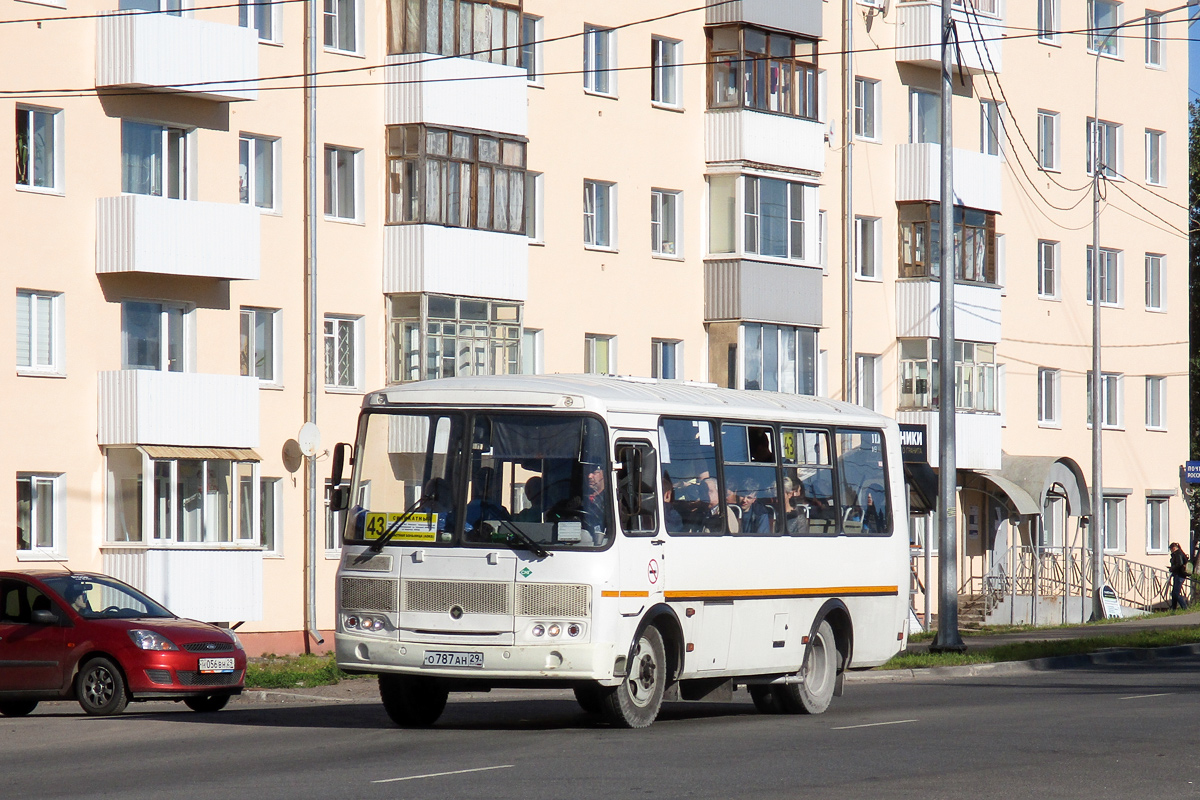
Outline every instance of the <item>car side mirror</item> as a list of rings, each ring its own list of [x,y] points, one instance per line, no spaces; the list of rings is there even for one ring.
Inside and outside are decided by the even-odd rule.
[[[31,615],[31,620],[33,624],[44,625],[55,625],[59,624],[59,617],[53,610],[34,610]]]

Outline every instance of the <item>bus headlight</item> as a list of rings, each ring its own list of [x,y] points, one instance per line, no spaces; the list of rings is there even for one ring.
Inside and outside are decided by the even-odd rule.
[[[356,616],[351,615],[345,619],[345,626],[352,629],[358,627],[359,621]]]
[[[542,624],[537,624],[532,627],[531,632],[534,637],[542,637],[545,633],[545,628]]]
[[[581,626],[575,623],[571,623],[567,628],[567,632],[568,636],[573,637],[579,636],[582,631]]]
[[[550,625],[547,630],[549,636],[553,637],[557,637],[561,633],[561,629],[559,625],[555,623]]]

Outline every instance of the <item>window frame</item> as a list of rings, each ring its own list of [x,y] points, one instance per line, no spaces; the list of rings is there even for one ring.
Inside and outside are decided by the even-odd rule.
[[[992,99],[980,99],[980,154],[998,157],[1003,157],[1003,123],[1002,118],[1003,102]]]
[[[864,141],[881,142],[881,82],[876,79],[855,75],[854,96],[854,133],[856,138]]]
[[[241,204],[250,205],[264,213],[281,214],[280,202],[282,198],[281,188],[280,151],[280,138],[242,132],[239,136],[239,200]],[[270,158],[269,170],[270,198],[268,203],[262,205],[257,198],[261,188],[255,176],[257,175],[256,165],[259,147],[264,147]],[[245,175],[241,176],[244,168]]]
[[[651,377],[664,380],[682,380],[684,372],[683,367],[683,360],[684,344],[682,339],[654,338],[651,342]],[[665,356],[667,352],[671,352],[670,363],[671,369],[667,370],[667,362]],[[669,375],[663,374],[669,371],[673,374]]]
[[[1146,533],[1145,543],[1147,555],[1164,554],[1168,551],[1168,544],[1170,537],[1170,496],[1152,495],[1148,493],[1145,499]],[[1156,527],[1158,531],[1158,546],[1153,545],[1153,531]]]
[[[1037,109],[1038,123],[1037,133],[1038,163],[1041,170],[1049,172],[1061,172],[1060,148],[1061,138],[1061,116],[1059,112],[1043,109]]]
[[[1105,493],[1102,500],[1104,508],[1103,518],[1102,541],[1104,554],[1122,555],[1127,552],[1127,496],[1123,495]],[[1115,517],[1115,531],[1110,530],[1110,510],[1113,505],[1119,510]],[[1115,533],[1115,546],[1110,546],[1110,532]]]
[[[146,369],[152,371],[189,373],[195,371],[195,306],[189,303],[133,298],[125,298],[121,304],[121,370]],[[129,304],[137,304],[158,306],[159,325],[158,329],[159,343],[158,366],[154,367],[133,365],[128,359],[130,338],[127,313]],[[182,320],[178,332],[181,339],[178,345],[181,364],[179,369],[170,369],[170,357],[172,329],[171,318],[172,312],[178,312]]]
[[[955,249],[955,282],[986,286],[999,286],[998,241],[995,212],[955,205],[953,210]],[[899,222],[897,227],[898,241],[898,277],[931,280],[937,279],[941,269],[939,248],[937,243],[940,226],[940,206],[937,202],[918,201],[897,203]],[[976,242],[969,259],[965,243],[969,240]],[[978,277],[968,277],[967,270],[969,264],[973,273],[981,267]]]
[[[525,221],[526,233],[530,245],[545,245],[544,197],[545,187],[544,173],[526,170],[525,175],[526,180],[525,197],[526,217]]]
[[[363,55],[364,36],[363,31],[364,14],[361,0],[324,0],[322,7],[322,43],[324,52],[347,55]],[[351,35],[354,41],[352,48],[341,47],[343,15],[347,9],[351,15],[350,23],[352,27]],[[333,42],[329,41],[332,33]]]
[[[522,327],[521,336],[521,374],[544,374],[544,329]]]
[[[1145,253],[1145,310],[1153,312],[1165,312],[1167,308],[1166,302],[1165,279],[1168,273],[1164,268],[1167,255],[1155,253]]]
[[[260,476],[258,480],[259,507],[258,514],[258,533],[257,540],[263,551],[263,557],[280,558],[284,556],[283,547],[284,517],[283,490],[284,480],[280,477]],[[266,523],[269,515],[271,522],[271,530],[269,540]],[[265,502],[268,496],[272,497],[269,510]]]
[[[596,374],[612,376],[617,375],[617,335],[585,333],[584,374]],[[607,347],[607,370],[603,372],[597,371],[596,358],[596,345],[603,341]]]
[[[326,313],[323,318],[323,331],[322,338],[324,354],[324,369],[323,378],[325,393],[361,393],[364,382],[364,371],[365,363],[363,341],[364,318],[358,315],[336,314]],[[331,342],[334,349],[335,357],[339,337],[342,330],[350,330],[352,352],[351,356],[353,373],[349,382],[342,382],[338,373],[338,365],[334,365],[332,371],[334,382],[328,381],[331,373],[329,357]],[[333,331],[328,330],[331,322],[334,326]]]
[[[273,308],[241,306],[239,316],[239,343],[241,375],[257,377],[260,387],[282,387],[282,310]],[[256,332],[259,328],[258,322],[261,317],[266,317],[270,331],[269,356],[270,378],[263,378],[257,374],[257,369],[251,369],[251,354],[257,353],[260,349],[256,337]]]
[[[1145,180],[1148,185],[1159,186],[1165,186],[1167,171],[1165,163],[1166,150],[1165,145],[1165,132],[1147,128],[1145,132]]]
[[[1088,0],[1086,12],[1087,33],[1087,52],[1091,55],[1098,55],[1119,60],[1123,59],[1122,37],[1117,34],[1124,21],[1124,3],[1116,0]],[[1096,16],[1101,5],[1109,6],[1113,8],[1115,18],[1110,25],[1102,26]],[[1102,44],[1105,49],[1099,49]]]
[[[523,302],[433,293],[395,293],[386,295],[387,351],[387,381],[389,385],[453,376],[482,374],[474,369],[482,364],[484,374],[519,374],[523,362],[521,353],[524,307]],[[460,360],[465,346],[469,354],[466,366]],[[452,366],[447,370],[446,361],[452,361]],[[482,362],[477,360],[483,347]],[[448,314],[450,304],[453,308],[452,315]]]
[[[854,223],[855,240],[854,261],[854,275],[856,279],[873,282],[882,282],[882,219],[878,217],[855,216]]]
[[[1101,406],[1101,413],[1104,418],[1102,429],[1107,430],[1121,430],[1125,429],[1124,412],[1124,394],[1123,389],[1124,373],[1101,372],[1101,383],[1104,388]],[[1086,374],[1086,392],[1087,408],[1085,417],[1087,426],[1090,430],[1093,423],[1091,418],[1093,382],[1091,369]]]
[[[16,169],[14,184],[17,191],[61,195],[65,194],[64,182],[65,174],[63,163],[65,113],[62,109],[19,103],[15,109],[15,142],[17,153],[21,153],[22,127],[25,131],[27,158],[24,164],[14,156]],[[48,173],[48,183],[37,184],[38,147],[29,145],[30,140],[36,142],[36,120],[38,116],[49,117],[48,125],[44,123],[41,130],[49,130],[50,141],[48,147],[43,140],[41,150],[49,154],[49,168],[43,170]],[[23,114],[27,118],[23,127],[21,119]],[[26,180],[20,180],[23,167]]]
[[[42,291],[18,288],[16,292],[17,358],[16,373],[20,376],[65,377],[65,295],[61,292]],[[37,363],[37,354],[41,344],[39,332],[42,328],[48,329],[51,342],[48,349],[49,359],[45,364]],[[26,321],[28,328],[24,335],[27,343],[29,364],[22,365],[22,331],[21,309],[23,302],[28,309]],[[42,326],[39,310],[42,300],[48,300],[50,319]]]
[[[1051,300],[1061,300],[1061,273],[1060,266],[1061,242],[1057,241],[1039,239],[1037,262],[1038,277],[1037,294],[1040,299]],[[1047,282],[1052,283],[1051,291],[1047,291]]]
[[[818,122],[824,100],[820,90],[818,41],[742,23],[731,23],[706,28],[706,45],[707,109],[727,108],[774,114]],[[749,36],[762,37],[761,50],[750,52],[746,41]],[[774,40],[787,40],[784,46],[791,54],[778,51]],[[718,36],[729,41],[717,45]],[[729,46],[734,37],[737,43],[735,48]]]
[[[1099,123],[1099,132],[1098,141],[1094,141],[1093,126],[1097,124],[1093,117],[1088,117],[1086,121],[1087,140],[1085,149],[1086,159],[1086,175],[1092,176],[1097,151],[1103,153],[1103,177],[1107,180],[1124,180],[1123,146],[1123,124],[1101,119]],[[1117,163],[1112,164],[1109,159]]]
[[[1145,19],[1143,25],[1145,33],[1145,67],[1155,69],[1165,69],[1165,42],[1162,34],[1163,14],[1147,10],[1145,14]]]
[[[683,214],[683,192],[678,190],[651,188],[651,252],[654,257],[680,260],[684,259],[682,230]],[[670,221],[664,220],[664,215],[670,205]],[[670,247],[667,248],[669,232]]]
[[[1167,376],[1146,375],[1145,380],[1145,428],[1149,431],[1163,432],[1167,431]]]
[[[882,357],[878,354],[855,353],[855,404],[870,410],[880,410],[882,406]]]
[[[910,87],[909,108],[910,123],[909,130],[909,144],[940,144],[940,99],[937,93],[923,89]],[[934,118],[934,131],[931,138],[923,138],[931,135],[926,128],[922,107],[922,103],[932,103],[935,111]]]
[[[614,28],[585,23],[582,39],[583,45],[583,86],[586,94],[610,98],[618,98],[617,77],[617,33]]]
[[[258,38],[259,44],[283,44],[280,5],[271,0],[239,0],[239,27],[254,29],[259,34]],[[260,20],[264,17],[269,20],[270,35],[263,38]]]
[[[654,34],[651,38],[651,102],[654,107],[672,110],[681,110],[683,106],[683,41]]]
[[[819,386],[817,356],[819,352],[819,329],[811,326],[753,322],[742,322],[738,324],[736,351],[736,367],[734,375],[727,376],[727,382],[731,387],[752,391],[763,390],[816,397]],[[812,372],[805,370],[807,358],[812,358]],[[774,365],[769,364],[772,353],[774,357]],[[789,354],[794,356],[789,364]],[[756,368],[751,375],[752,365]]]
[[[122,118],[121,143],[121,161],[122,193],[183,200],[190,200],[194,193],[193,144],[195,129],[150,122],[134,119]],[[156,129],[159,138],[157,156],[160,162],[158,174],[149,176],[151,191],[137,191],[136,179],[129,173],[131,157],[143,157],[128,149],[127,145],[134,144],[126,136],[134,131],[134,126],[144,129],[152,136]],[[155,156],[154,151],[144,155],[152,163]],[[153,183],[156,179],[159,183],[159,192],[153,192]],[[177,186],[172,194],[172,180]]]
[[[361,224],[363,219],[363,177],[362,172],[363,150],[344,146],[325,144],[323,161],[324,167],[324,216],[325,221]],[[353,207],[349,216],[342,213],[340,196],[343,194],[341,184],[342,178],[338,177],[340,170],[338,158],[341,153],[349,156],[349,176],[352,183],[349,194]]]
[[[1059,0],[1038,0],[1037,15],[1037,39],[1041,43],[1055,46],[1059,46],[1060,41],[1059,26],[1061,17]]]
[[[955,413],[993,414],[1002,416],[1003,391],[1001,385],[1004,365],[996,359],[996,343],[956,340],[954,369]],[[940,349],[937,338],[905,337],[898,340],[898,387],[897,408],[901,410],[931,411],[940,408]],[[970,404],[963,402],[968,395],[971,400]],[[919,389],[924,380],[925,392]]]
[[[1052,368],[1039,367],[1037,371],[1037,410],[1039,427],[1048,428],[1062,428],[1061,409],[1061,370]]]
[[[1101,306],[1119,308],[1124,307],[1124,251],[1112,248],[1100,247],[1101,259],[1100,290],[1102,299]],[[1086,280],[1085,299],[1089,306],[1092,302],[1092,287],[1093,283],[1092,272],[1094,260],[1092,245],[1087,245],[1085,261],[1085,276]]]
[[[544,77],[542,73],[544,54],[543,44],[544,34],[544,18],[539,16],[521,13],[521,52],[520,56],[521,66],[525,68],[527,77],[527,82],[530,86],[544,88]]]
[[[65,486],[65,473],[58,473],[31,471],[18,471],[16,475],[17,500],[16,505],[17,520],[21,521],[21,483],[28,483],[29,503],[28,511],[30,530],[29,547],[22,547],[19,533],[15,543],[15,553],[18,561],[58,560],[66,556]],[[51,518],[49,522],[50,543],[46,545],[38,544],[35,535],[40,524],[38,493],[38,486],[47,486],[51,494],[48,507]]]
[[[584,178],[583,217],[583,241],[585,248],[613,252],[617,251],[617,183]],[[603,198],[603,211],[601,211],[601,198]]]

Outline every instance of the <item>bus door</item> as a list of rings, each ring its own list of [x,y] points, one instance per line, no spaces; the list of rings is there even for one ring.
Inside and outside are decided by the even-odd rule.
[[[655,447],[648,435],[640,433],[617,433],[615,450],[616,484],[615,490],[620,536],[617,544],[620,574],[619,593],[621,614],[635,615],[663,599],[665,563],[664,550],[665,536],[660,534],[660,467]]]

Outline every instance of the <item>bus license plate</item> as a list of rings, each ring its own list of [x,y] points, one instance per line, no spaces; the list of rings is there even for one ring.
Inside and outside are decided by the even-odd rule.
[[[425,651],[424,655],[423,666],[432,667],[482,668],[484,664],[483,652],[459,652],[437,651]]]
[[[234,671],[235,662],[233,658],[201,658],[199,661],[199,671],[202,673],[227,673]]]

